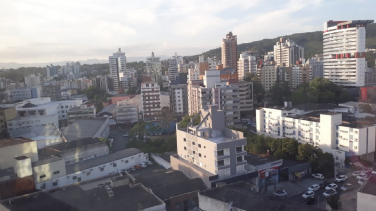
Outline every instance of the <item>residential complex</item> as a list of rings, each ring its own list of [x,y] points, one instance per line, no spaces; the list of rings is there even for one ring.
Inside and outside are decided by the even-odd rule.
[[[110,78],[112,79],[113,85],[113,91],[119,92],[120,84],[120,78],[119,74],[126,71],[126,56],[124,52],[121,52],[121,50],[119,47],[118,51],[111,56],[109,56],[109,60]]]
[[[161,98],[160,87],[158,83],[159,82],[154,82],[151,81],[147,82],[143,82],[141,85],[141,93],[143,109],[143,117],[144,121],[156,120],[156,119],[160,118],[161,110]]]
[[[53,64],[49,65],[46,66],[47,78],[51,79],[56,76],[58,75],[58,68],[57,66],[53,66]]]
[[[151,57],[147,57],[146,60],[146,71],[149,77],[150,76],[152,80],[153,81],[159,82],[158,81],[162,75],[162,69],[161,64],[160,57],[156,57],[154,56],[154,52],[152,52]]]
[[[285,40],[282,38],[279,39],[281,40],[277,42],[274,46],[274,60],[278,66],[284,66],[288,67],[292,65],[296,64],[296,62],[302,62],[304,59],[304,48],[298,45],[293,41],[289,39]]]
[[[239,80],[242,81],[245,75],[249,74],[253,74],[256,75],[257,73],[257,65],[256,56],[253,56],[253,52],[246,51],[246,52],[241,53],[238,62],[238,68]]]
[[[295,88],[299,85],[303,83],[309,83],[311,80],[311,75],[310,66],[306,64],[302,64],[304,65],[293,65],[292,68],[292,80],[290,84],[289,84],[291,88]]]
[[[363,20],[341,21],[331,21],[324,22],[323,45],[324,78],[326,78],[338,85],[353,87],[360,87],[365,85],[365,74],[367,66],[367,63],[365,59],[366,54],[365,50],[366,40],[366,30],[367,24],[373,23],[373,20]]]
[[[230,32],[225,36],[227,37],[222,40],[222,63],[224,68],[233,68],[236,72],[238,67],[237,62],[237,37],[235,34],[234,36],[232,32]]]
[[[318,77],[323,78],[324,76],[323,63],[323,59],[322,55],[318,55],[316,54],[315,56],[308,59],[306,63],[308,66],[309,64],[311,79],[313,79]]]
[[[332,104],[306,104],[295,106],[288,103],[283,107],[275,106],[271,108],[260,108],[256,110],[256,128],[258,133],[274,137],[287,137],[296,139],[301,143],[309,143],[320,148],[325,152],[332,153],[336,158],[335,162],[343,167],[345,156],[350,156],[354,155],[359,156],[367,154],[375,151],[375,124],[371,121],[364,119],[358,119],[347,113],[350,110],[346,107],[339,106]]]

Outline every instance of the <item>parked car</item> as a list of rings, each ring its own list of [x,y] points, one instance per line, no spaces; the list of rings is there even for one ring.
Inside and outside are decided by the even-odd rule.
[[[367,178],[368,176],[366,172],[363,172],[357,176],[356,179],[358,179],[358,180],[362,178]]]
[[[126,133],[122,136],[125,137],[129,137],[129,135],[130,134]]]
[[[372,171],[371,174],[376,174],[376,171]]]
[[[314,197],[315,195],[314,191],[306,191],[302,196],[303,198]]]
[[[347,176],[345,175],[338,175],[335,180],[335,182],[344,182],[347,178]]]
[[[139,165],[135,165],[134,168],[137,169],[141,169],[141,166]]]
[[[288,195],[286,191],[284,190],[279,190],[275,192],[274,191],[274,195],[278,197],[284,197]]]
[[[315,173],[317,174],[312,174],[312,178],[313,177],[317,179],[325,179],[324,175],[320,173]]]
[[[153,162],[151,161],[147,161],[146,164],[149,165],[153,165]]]
[[[362,171],[356,171],[352,174],[355,178],[356,177],[362,173],[365,173]]]
[[[304,204],[311,205],[315,203],[315,198],[313,197],[309,197],[307,198],[303,198],[302,203]]]
[[[316,191],[320,189],[320,186],[318,184],[314,184],[312,185],[307,189],[310,191]]]
[[[323,182],[319,184],[319,185],[321,189],[325,189],[326,186],[330,184],[330,182],[326,180],[323,181]]]
[[[365,168],[364,171],[367,172],[372,172],[373,170],[370,166],[369,168]]]
[[[337,189],[338,187],[338,185],[334,183],[332,183],[330,184],[325,187],[325,190],[333,189]]]
[[[346,191],[352,189],[353,186],[351,185],[353,184],[347,183],[345,184],[341,187],[342,192],[343,191]]]
[[[330,190],[326,190],[323,194],[324,197],[328,198],[329,197],[337,194],[337,191],[333,189],[328,189]]]
[[[145,163],[143,163],[141,164],[140,165],[141,168],[146,168],[147,166],[147,164]]]
[[[360,180],[359,178],[358,184],[362,185],[369,179],[367,178],[361,178]]]

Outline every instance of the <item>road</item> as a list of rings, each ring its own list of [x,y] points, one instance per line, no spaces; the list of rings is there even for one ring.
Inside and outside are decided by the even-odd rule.
[[[129,138],[130,137],[123,137],[124,133],[120,132],[120,133],[115,130],[111,130],[110,133],[109,137],[113,137],[114,140],[111,149],[111,153],[123,150],[124,149],[125,149],[127,142],[128,144]]]

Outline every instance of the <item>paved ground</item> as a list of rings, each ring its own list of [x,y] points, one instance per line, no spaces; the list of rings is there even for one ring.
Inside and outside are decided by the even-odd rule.
[[[146,175],[147,175],[152,172],[164,170],[164,168],[158,164],[157,163],[153,163],[153,165],[149,166],[146,168],[138,170],[131,172],[130,172],[133,176]]]
[[[123,150],[123,148],[124,150],[126,145],[129,140],[129,138],[127,137],[123,137],[126,131],[124,132],[117,132],[117,130],[111,130],[110,133],[109,137],[113,137],[114,139],[114,141],[111,148],[111,153]]]

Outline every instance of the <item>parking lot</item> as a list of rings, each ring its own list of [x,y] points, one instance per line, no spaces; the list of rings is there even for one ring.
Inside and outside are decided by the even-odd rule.
[[[122,135],[126,134],[122,132],[118,132],[117,130],[112,129],[110,132],[109,138],[113,138],[114,141],[113,141],[111,149],[110,147],[111,153],[119,151],[124,150],[128,141],[129,141],[129,137],[125,137]],[[126,132],[128,132],[127,130]]]

